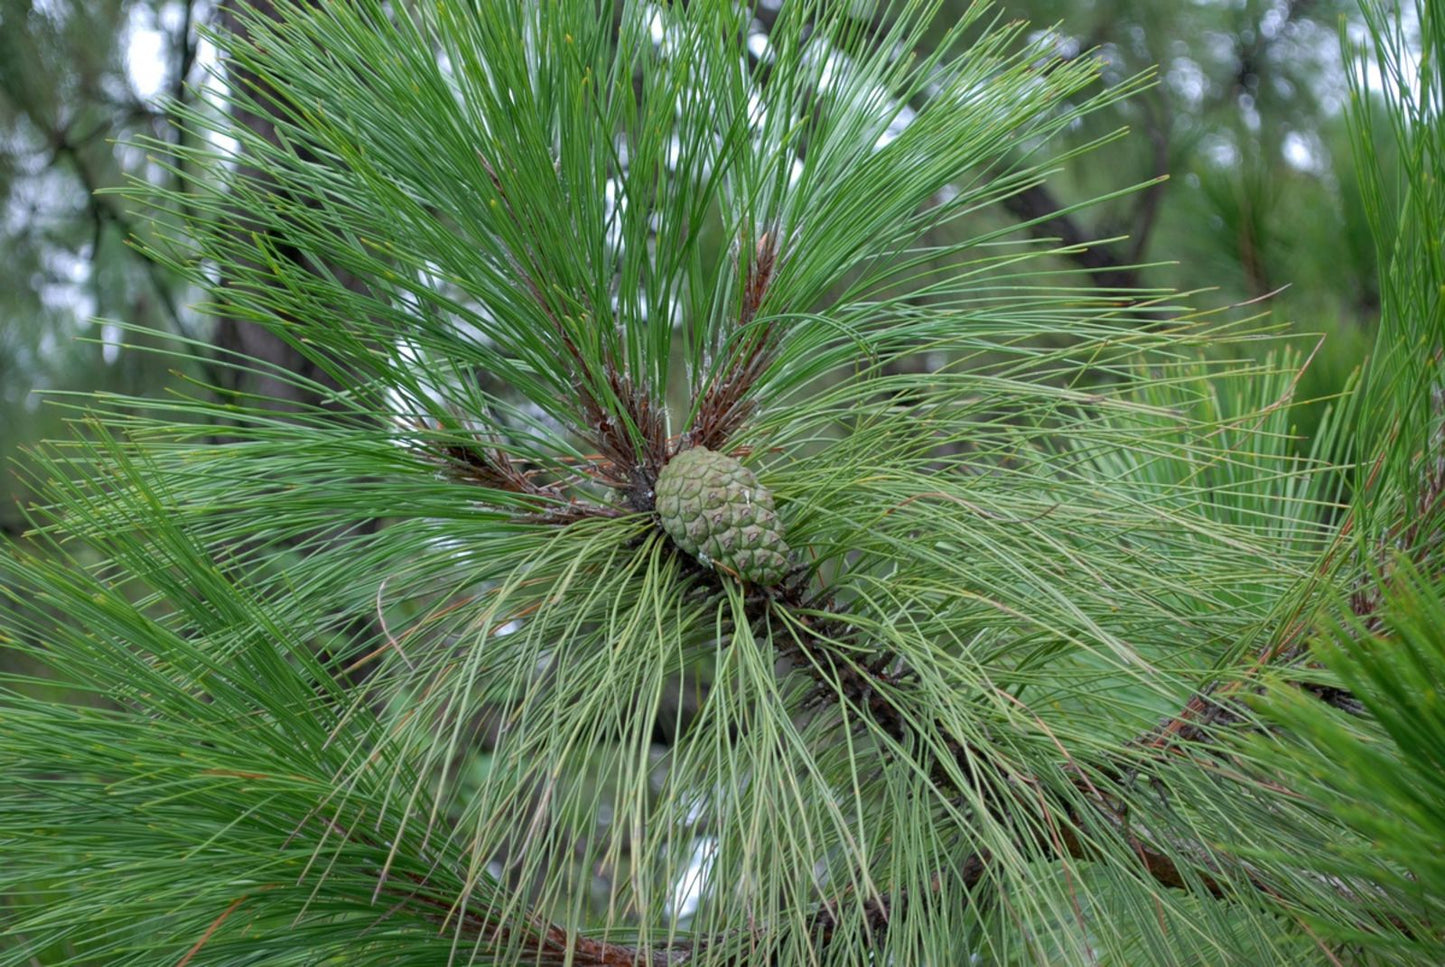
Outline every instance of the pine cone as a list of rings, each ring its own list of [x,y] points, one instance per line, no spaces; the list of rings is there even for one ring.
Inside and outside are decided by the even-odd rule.
[[[706,565],[715,565],[748,582],[764,586],[777,583],[787,573],[789,550],[782,536],[771,493],[759,484],[754,474],[734,458],[699,446],[676,454],[660,471],[654,489],[656,510],[663,528],[679,547]]]

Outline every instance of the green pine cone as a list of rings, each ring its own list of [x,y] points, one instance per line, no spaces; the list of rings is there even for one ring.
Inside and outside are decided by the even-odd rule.
[[[774,509],[772,494],[759,484],[754,474],[734,458],[699,446],[676,454],[659,473],[654,490],[656,510],[663,528],[679,547],[706,565],[716,565],[753,584],[773,585],[783,578],[788,570],[789,549],[782,536],[780,523]]]

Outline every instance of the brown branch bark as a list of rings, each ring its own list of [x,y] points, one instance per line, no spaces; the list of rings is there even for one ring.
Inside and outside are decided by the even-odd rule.
[[[766,296],[781,256],[777,231],[764,230],[754,245],[749,239],[739,239],[739,259],[744,261],[737,319],[732,331],[738,338],[729,355],[706,388],[694,387],[695,394],[699,394],[697,417],[690,432],[690,443],[720,451],[727,449],[729,439],[756,410],[756,400],[753,394],[758,381],[776,356],[778,342],[775,327],[769,324],[750,330]]]

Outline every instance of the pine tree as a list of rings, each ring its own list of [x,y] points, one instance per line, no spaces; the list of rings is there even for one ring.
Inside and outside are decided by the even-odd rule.
[[[51,678],[5,681],[0,741],[4,964],[595,964],[1309,963],[1416,954],[1440,934],[1434,906],[1405,903],[1372,871],[1339,864],[1372,833],[1265,766],[1302,760],[1271,729],[1288,700],[1378,707],[1363,683],[1310,664],[1312,632],[1341,609],[1380,632],[1395,590],[1380,548],[1437,583],[1440,287],[1422,275],[1384,341],[1410,335],[1410,352],[1383,352],[1309,457],[1298,454],[1288,421],[1301,355],[1288,343],[1257,362],[1267,330],[1190,309],[1170,293],[1110,290],[1058,273],[1060,247],[1001,229],[938,245],[929,231],[1041,183],[1065,158],[1045,154],[1050,137],[1146,82],[1098,86],[1098,68],[976,8],[923,52],[936,3],[916,0],[866,22],[840,4],[785,4],[764,34],[735,2],[624,3],[609,17],[587,2],[398,5],[356,0],[254,15],[226,43],[242,77],[229,112],[187,112],[196,193],[161,200],[188,230],[150,253],[213,294],[216,315],[254,321],[285,337],[323,376],[266,370],[319,402],[278,411],[270,399],[196,385],[165,402],[87,400],[76,437],[37,454],[32,471],[46,492],[26,549],[3,563],[6,644],[47,664]],[[1428,106],[1400,130],[1419,158],[1406,253],[1438,253],[1439,113]],[[275,138],[228,119],[250,111],[275,118]],[[1438,58],[1426,60],[1428,105],[1445,99]]]

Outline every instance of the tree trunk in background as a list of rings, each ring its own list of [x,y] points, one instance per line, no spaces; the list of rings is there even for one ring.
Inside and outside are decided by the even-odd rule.
[[[307,381],[332,387],[336,384],[323,369],[271,330],[248,320],[227,316],[218,319],[214,341],[224,361],[240,357],[256,360],[281,373],[292,373]],[[319,395],[278,375],[229,370],[232,380],[225,388],[233,392],[257,395],[260,403],[282,409],[298,409],[320,405]],[[272,19],[277,17],[275,5],[269,0],[230,0],[217,11],[218,24],[227,32],[245,39],[248,35],[242,10]],[[278,144],[274,121],[268,116],[233,104],[231,113],[236,122],[273,144]],[[264,91],[270,87],[252,73],[227,63],[228,84]],[[335,274],[349,287],[360,292],[365,283],[348,273],[336,269]],[[304,263],[304,253],[282,246],[281,253],[298,264]],[[249,177],[258,177],[254,169],[248,169],[243,163],[242,168]]]
[[[243,369],[222,366],[219,370],[229,376],[223,390],[248,396],[248,403],[288,411],[297,411],[325,406],[322,396],[310,386],[336,387],[336,381],[320,366],[272,330],[252,321],[231,316],[219,317],[213,341],[223,364],[246,358],[264,365]],[[330,646],[319,648],[318,657],[323,661],[340,660],[365,649],[383,633],[375,614],[368,611],[339,617],[336,640],[345,643],[342,654],[334,654]],[[237,11],[245,9],[274,20],[277,11],[271,0],[230,0],[217,11],[219,27],[243,39],[248,36],[244,19]],[[236,122],[273,144],[279,144],[274,123],[269,116],[232,104],[231,113]],[[264,90],[268,87],[252,73],[227,63],[227,83]],[[360,292],[365,286],[361,279],[344,270],[329,269],[347,287]],[[351,535],[372,534],[381,527],[381,520],[374,517],[348,529]],[[300,266],[306,262],[305,253],[284,244],[277,251]],[[356,685],[362,683],[375,667],[368,664],[351,671],[348,676]],[[260,179],[259,173],[242,163],[242,169],[249,177]],[[293,374],[301,380],[286,379],[285,374]]]

